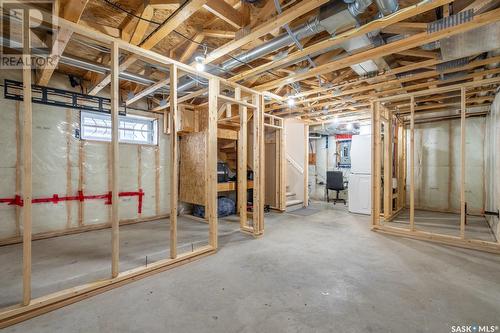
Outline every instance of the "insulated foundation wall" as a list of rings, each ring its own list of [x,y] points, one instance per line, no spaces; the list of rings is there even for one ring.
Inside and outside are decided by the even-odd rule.
[[[429,210],[459,213],[460,207],[460,119],[419,124],[415,124],[415,208]],[[486,156],[485,152],[487,145],[485,132],[486,128],[486,117],[481,117],[466,118],[466,156],[465,191],[468,214],[483,214],[485,207],[485,180]],[[407,186],[407,205],[409,208],[409,186]],[[407,173],[408,184],[411,176]],[[408,157],[408,173],[410,168]],[[410,140],[409,135],[407,139],[408,145]],[[410,151],[409,145],[407,151]]]
[[[64,108],[33,103],[33,199],[42,198],[73,196],[78,196],[80,190],[86,196],[107,195],[111,189],[111,151],[109,142],[89,141],[79,139],[80,125],[80,110]],[[120,220],[128,222],[168,215],[169,211],[169,166],[168,159],[170,147],[168,136],[159,131],[158,145],[120,144],[120,160],[119,191],[137,193],[140,189],[145,193],[140,204],[138,195],[120,196]],[[111,206],[106,198],[37,203],[32,205],[33,219],[32,226],[34,238],[60,234],[106,225],[110,222]],[[22,194],[22,128],[23,102],[5,99],[2,91],[0,101],[0,199]],[[0,244],[16,242],[22,233],[20,209],[18,205],[0,202]],[[72,90],[62,82],[57,88]],[[162,124],[161,116],[157,123]]]
[[[500,93],[497,93],[494,101],[491,107],[491,111],[487,118],[487,133],[489,144],[487,148],[487,157],[486,198],[486,210],[493,212],[498,212],[500,208],[500,155],[499,151],[500,147]],[[487,217],[487,220],[497,239],[500,239],[500,223],[498,217],[492,215]]]

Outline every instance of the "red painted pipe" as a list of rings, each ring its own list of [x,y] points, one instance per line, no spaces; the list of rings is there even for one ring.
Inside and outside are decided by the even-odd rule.
[[[32,199],[32,204],[45,203],[51,203],[56,204],[60,202],[67,201],[78,201],[82,202],[86,200],[106,199],[105,205],[108,205],[112,203],[112,193],[111,191],[106,194],[98,195],[84,195],[83,191],[78,191],[78,196],[65,196],[61,197],[57,194],[53,194],[52,197],[36,198]],[[141,188],[138,192],[120,192],[118,197],[125,197],[138,196],[138,214],[142,213],[142,209],[144,192]],[[9,205],[23,206],[23,200],[20,195],[16,195],[12,198],[0,198],[0,203],[6,203]]]

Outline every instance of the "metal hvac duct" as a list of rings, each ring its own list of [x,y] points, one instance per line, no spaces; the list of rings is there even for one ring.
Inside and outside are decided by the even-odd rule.
[[[333,35],[340,28],[349,25],[358,24],[356,16],[365,11],[368,6],[372,3],[372,0],[345,0],[345,2],[338,0],[332,0],[320,8],[320,15],[313,17],[307,22],[292,30],[293,35],[299,40],[327,30]],[[240,54],[224,62],[218,67],[213,67],[207,71],[213,74],[223,74],[231,70],[289,45],[293,43],[293,38],[287,33],[285,33],[249,51]],[[100,64],[77,58],[63,55],[60,60],[61,63],[68,65],[103,74],[108,73],[109,69]],[[198,84],[207,85],[206,80],[191,75],[180,80],[178,88],[179,92],[185,91],[197,86]],[[380,12],[384,14],[397,10],[398,6],[397,0],[375,0]],[[144,85],[154,84],[154,81],[136,74],[125,72],[121,72],[120,78],[138,83]],[[363,36],[355,43],[351,43],[352,47],[358,48],[363,47],[372,40],[368,37]],[[366,63],[355,65],[353,69],[357,66],[363,68],[362,71],[365,72],[367,68],[374,68],[371,63]],[[348,48],[347,52],[354,49]]]
[[[92,62],[88,60],[70,56],[66,55],[62,55],[60,58],[59,63],[98,73],[102,74],[106,74],[110,72],[110,69],[103,65],[98,63]],[[124,71],[119,74],[120,79],[137,83],[146,86],[148,86],[153,84],[157,82],[142,76]],[[0,36],[0,46],[8,45],[16,48],[20,48],[23,46],[19,42],[10,40],[4,37]],[[40,53],[42,52],[37,52],[35,48],[33,53]]]
[[[277,50],[287,46],[293,43],[292,37],[287,33],[284,33],[269,41],[264,43],[253,49],[235,56],[224,62],[218,67],[209,68],[208,72],[215,75],[221,75],[256,59],[264,56]],[[321,32],[326,29],[321,25],[317,15],[305,23],[292,30],[293,35],[299,40]],[[202,79],[196,78],[197,80],[190,74],[189,78],[185,78],[181,79],[178,88],[179,93],[193,88],[199,83],[206,85],[207,83]]]
[[[495,22],[484,26],[440,40],[442,59],[445,60],[450,60],[463,57],[470,56],[484,52],[495,50],[500,48],[500,22]]]
[[[399,5],[397,1],[395,0],[374,0],[379,10],[378,17],[381,17],[389,15],[395,12],[399,9]]]
[[[78,58],[65,55],[62,55],[59,61],[59,63],[98,73],[103,74],[111,73],[109,69],[105,66],[101,64]],[[119,78],[123,80],[134,82],[143,85],[148,86],[156,83],[156,81],[147,78],[136,74],[124,71],[119,74]]]
[[[293,35],[299,40],[308,37],[326,30],[333,35],[339,28],[358,24],[356,16],[364,12],[368,6],[372,3],[372,0],[346,0],[345,2],[338,0],[333,0],[320,7],[320,14],[312,18],[306,23],[292,30]],[[251,50],[236,56],[222,63],[219,68],[218,66],[208,70],[211,74],[219,75],[241,66],[258,58],[266,55],[293,43],[293,38],[287,33],[283,33],[277,37]],[[373,61],[369,61],[351,67],[361,75],[365,75],[369,71],[379,69]],[[193,81],[193,76],[181,80],[178,87],[179,92],[185,91],[195,87],[197,83],[206,84],[203,80]],[[358,43],[352,44],[353,48],[345,49],[349,52],[372,44],[369,37],[358,39]],[[397,10],[398,6],[397,0],[383,0],[384,6],[384,12],[387,12],[386,7]]]

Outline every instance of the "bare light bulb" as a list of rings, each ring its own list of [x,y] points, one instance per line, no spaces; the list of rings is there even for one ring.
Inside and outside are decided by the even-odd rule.
[[[205,65],[203,63],[199,62],[198,61],[195,65],[196,70],[200,72],[204,71],[205,69]]]

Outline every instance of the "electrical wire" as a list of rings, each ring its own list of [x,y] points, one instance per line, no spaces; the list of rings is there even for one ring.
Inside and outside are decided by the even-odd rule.
[[[123,7],[118,3],[114,2],[110,0],[102,0],[107,4],[127,14],[128,15],[151,24],[157,25],[156,29],[148,35],[145,39],[146,40],[162,25],[170,19],[181,7],[180,7],[175,11],[170,14],[165,20],[164,22],[158,22],[150,19],[146,19]],[[198,42],[180,32],[174,30],[172,31],[185,39],[206,49],[215,50],[217,48],[209,46],[205,43]],[[246,62],[236,58],[228,54],[227,56],[243,65],[246,65],[251,69],[255,68],[253,66]],[[264,71],[278,78],[283,78],[269,70]],[[231,74],[230,72],[220,67],[217,67],[226,73]]]

